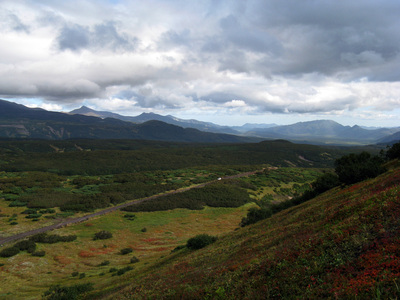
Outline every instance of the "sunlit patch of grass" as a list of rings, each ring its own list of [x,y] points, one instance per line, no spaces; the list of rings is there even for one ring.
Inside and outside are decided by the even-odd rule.
[[[199,211],[194,211],[182,209],[160,212],[145,212],[135,213],[135,220],[130,221],[123,217],[127,213],[118,211],[77,224],[53,231],[52,234],[67,235],[75,234],[78,238],[74,242],[51,244],[38,244],[38,250],[44,250],[46,253],[44,257],[34,257],[25,252],[7,259],[0,258],[0,263],[4,263],[0,277],[2,284],[0,288],[0,294],[12,293],[8,299],[35,299],[52,284],[60,283],[64,285],[88,282],[94,282],[100,286],[120,284],[122,278],[133,276],[151,265],[163,256],[167,257],[176,246],[184,245],[189,238],[201,233],[210,233],[214,235],[221,235],[237,228],[240,221],[252,204],[237,208],[206,208]],[[134,264],[134,270],[116,279],[108,271],[111,267],[120,268],[128,266],[132,256],[139,257],[139,262]],[[112,232],[113,238],[105,240],[93,240],[94,234],[102,229]],[[121,255],[120,250],[129,247],[133,249],[132,255]],[[73,272],[85,273],[85,277],[81,279],[71,276]],[[105,260],[111,261],[108,266],[98,266]],[[146,232],[141,232],[144,227],[148,228]]]

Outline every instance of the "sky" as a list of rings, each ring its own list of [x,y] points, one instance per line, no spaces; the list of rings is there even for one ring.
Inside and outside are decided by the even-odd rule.
[[[0,98],[33,107],[56,111],[69,111],[84,105],[96,110],[110,111],[131,117],[146,112],[211,122],[222,125],[241,125],[246,123],[289,124],[302,121],[329,119],[345,125],[388,127],[400,126],[400,0],[354,0],[348,1],[326,0],[134,0],[0,0]]]

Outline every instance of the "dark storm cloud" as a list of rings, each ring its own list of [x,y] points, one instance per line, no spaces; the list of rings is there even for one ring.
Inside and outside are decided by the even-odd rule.
[[[90,34],[88,28],[76,24],[64,26],[61,30],[57,40],[58,46],[60,50],[66,50],[77,51],[83,48],[87,48],[89,44]]]
[[[274,74],[299,74],[315,72],[331,75],[344,70],[348,72],[363,67],[371,68],[365,71],[365,76],[373,76],[379,80],[386,80],[392,77],[383,69],[375,70],[375,66],[381,66],[383,62],[394,61],[400,52],[400,1],[335,1],[331,0],[315,1],[308,0],[302,1],[289,0],[287,1],[265,1],[253,2],[248,15],[243,17],[253,16],[253,25],[275,33],[283,46],[283,57],[279,64],[272,64],[267,60],[262,61],[265,67],[273,68]],[[359,76],[359,72],[355,72],[355,76]],[[369,60],[366,54],[371,54]]]
[[[66,50],[77,51],[88,48],[89,49],[107,49],[113,51],[132,51],[138,45],[138,39],[135,37],[130,37],[125,34],[119,32],[115,23],[116,22],[110,22],[112,21],[94,25],[92,28],[75,24],[68,24],[63,26],[56,40],[59,48],[62,51]]]

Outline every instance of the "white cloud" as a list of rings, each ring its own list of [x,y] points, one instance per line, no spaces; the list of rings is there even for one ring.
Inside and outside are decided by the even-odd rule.
[[[264,115],[276,114],[291,115],[343,115],[345,111],[351,114],[368,107],[384,114],[399,107],[400,53],[400,4],[397,0],[311,1],[284,0],[280,1],[182,1],[139,0],[105,1],[84,0],[59,1],[47,0],[38,2],[5,0],[0,3],[0,43],[7,47],[0,47],[0,96],[4,98],[40,99],[45,104],[69,107],[73,104],[88,103],[128,114],[142,110],[177,114],[196,113]]]

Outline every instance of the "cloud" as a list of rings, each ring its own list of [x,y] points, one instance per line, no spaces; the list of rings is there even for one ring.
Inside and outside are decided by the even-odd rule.
[[[136,0],[110,1],[83,0],[30,2],[5,0],[0,3],[0,43],[8,47],[0,47],[0,96],[4,98],[30,97],[61,106],[77,103],[98,103],[104,108],[108,102],[115,108],[119,105],[135,111],[152,109],[165,112],[196,111],[254,114],[276,113],[281,114],[341,114],[358,110],[366,107],[384,111],[392,110],[399,106],[400,51],[400,2],[396,0],[362,0],[344,1],[326,0],[204,1],[196,2],[179,0],[175,1],[150,0],[145,2]]]
[[[128,35],[120,33],[117,28],[116,23],[111,21],[103,23],[96,24],[91,28],[77,24],[70,24],[64,25],[56,39],[57,47],[62,51],[66,50],[77,51],[85,49],[92,49],[96,51],[103,50],[118,51],[133,51],[136,47],[139,41],[136,37],[129,37]]]

